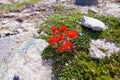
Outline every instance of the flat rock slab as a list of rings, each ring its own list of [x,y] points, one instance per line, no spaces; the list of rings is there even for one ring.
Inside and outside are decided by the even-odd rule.
[[[52,62],[51,60],[42,60],[41,54],[44,49],[45,48],[49,45],[48,44],[46,41],[39,39],[30,39],[26,41],[9,57],[9,61],[8,62],[1,65],[0,70],[0,80],[12,80],[17,77],[18,78],[20,79],[18,80],[51,80],[52,78],[53,77],[51,68]]]
[[[25,41],[29,39],[33,38],[34,32],[27,32],[23,33],[16,35],[11,36],[3,38],[0,38],[0,62],[4,60],[5,58],[6,60],[8,56],[16,49]]]

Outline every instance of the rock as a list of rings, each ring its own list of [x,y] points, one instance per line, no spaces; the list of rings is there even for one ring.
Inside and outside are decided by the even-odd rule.
[[[50,3],[48,4],[55,3],[58,1],[61,1],[59,0],[47,0],[47,3],[46,0],[43,0],[44,5],[45,4],[46,4]]]
[[[11,53],[21,45],[21,43],[22,43],[27,40],[33,38],[33,36],[35,32],[29,31],[31,32],[25,32],[20,34],[7,37],[3,38],[0,38],[0,62],[6,59],[7,59],[8,56],[12,54]]]
[[[17,29],[16,32],[21,33],[24,31],[21,29]]]
[[[104,40],[97,39],[99,40],[92,40],[90,44],[89,55],[94,58],[101,59],[106,58],[104,57],[109,57],[120,51],[120,48],[116,47],[114,43],[110,42],[107,42]]]
[[[5,37],[11,35],[15,34],[14,33],[8,30],[4,30],[0,31],[0,33],[1,37]]]
[[[9,22],[9,20],[2,20],[1,23],[3,25]]]
[[[105,6],[105,7],[109,9],[112,8],[119,8],[120,6],[120,5],[119,5],[115,3],[110,3]]]
[[[106,7],[106,14],[110,16],[113,16],[119,18],[120,16],[120,5],[115,3],[109,3],[111,4],[107,4]]]
[[[81,21],[81,25],[85,26],[86,27],[93,29],[91,30],[99,31],[107,29],[107,25],[106,27],[105,24],[101,21],[97,19],[92,18],[87,16],[83,16]]]
[[[18,18],[15,20],[21,23],[24,21],[23,18]]]
[[[36,10],[32,7],[28,7],[30,8],[26,8],[21,12],[26,13],[30,13],[35,11]]]
[[[27,6],[25,6],[25,7],[21,8],[17,11],[16,9],[15,11],[12,11],[10,13],[5,14],[1,12],[0,14],[2,13],[4,16],[3,16],[0,18],[0,39],[1,37],[7,37],[10,36],[11,34],[10,32],[12,32],[12,35],[18,35],[19,33],[28,32],[28,31],[33,31],[36,30],[36,33],[39,28],[39,25],[44,22],[46,19],[48,19],[49,16],[53,13],[54,10],[54,7],[53,6],[52,3],[54,3],[55,0],[49,0],[47,3],[46,0],[41,1],[39,3],[36,3],[31,5],[27,5]],[[40,8],[44,8],[45,10],[42,11],[36,10]],[[7,34],[10,34],[10,35],[6,35],[6,32]],[[51,2],[51,4],[48,3],[48,2]],[[9,17],[13,17],[13,18],[9,18]],[[5,20],[8,20],[8,21],[5,21]],[[44,3],[45,1],[46,3]],[[14,18],[13,16],[15,16]],[[36,35],[34,35],[36,37]],[[14,14],[14,13],[16,13]],[[4,17],[4,16],[6,16]],[[20,30],[20,29],[22,29]],[[43,2],[44,1],[44,2]],[[23,15],[24,14],[24,15]]]
[[[40,37],[38,36],[40,35],[36,32],[37,33],[34,33],[33,37],[36,38]]]
[[[9,14],[4,14],[4,17],[12,18],[18,15],[16,14],[18,13],[7,13]]]
[[[16,21],[9,21],[9,22],[3,25],[2,27],[7,29],[11,29],[12,30],[20,26],[20,23]]]
[[[84,14],[86,14],[87,16],[89,9],[89,7],[87,5],[86,7],[82,7],[81,9],[81,13]]]
[[[20,15],[19,13],[17,17],[19,18],[30,17],[31,13],[25,13],[21,12]],[[23,14],[24,14],[24,15],[23,16]]]
[[[23,21],[25,22],[11,21],[10,22],[0,25],[0,37],[7,37],[11,35],[15,35],[25,32],[32,31],[36,31],[37,34],[38,26],[40,24],[36,24],[39,22],[31,22],[28,20]]]
[[[117,8],[113,9],[107,10],[106,14],[110,16],[113,16],[117,18],[120,18],[120,8]]]
[[[98,10],[97,9],[92,7],[93,8],[91,8],[88,10],[89,12],[98,13]]]
[[[0,4],[11,4],[11,2],[7,0],[0,0]]]
[[[60,3],[65,3],[67,1],[65,0],[60,0]]]
[[[33,26],[34,22],[33,24],[29,22],[23,22],[21,25],[21,27],[27,28],[30,27],[33,28],[35,26]],[[32,27],[31,27],[31,26],[32,26]]]
[[[7,64],[3,64],[7,66],[6,67],[5,66],[3,71],[1,66],[0,71],[1,71],[0,73],[4,75],[2,75],[0,77],[0,79],[3,80],[13,80],[13,78],[19,78],[21,80],[52,80],[52,76],[53,77],[51,68],[52,62],[51,60],[42,60],[41,53],[44,49],[44,48],[48,46],[48,43],[43,40],[39,39],[31,39],[29,40],[24,42],[16,51],[17,52],[14,52],[12,57],[11,57],[9,62]]]
[[[17,3],[26,2],[30,0],[12,0],[10,1],[14,3],[19,2]]]
[[[40,14],[40,12],[39,11],[35,11],[35,12],[32,13],[36,15]]]
[[[7,21],[7,23],[5,22],[4,23],[2,22],[2,24],[0,25],[0,35],[2,35],[1,37],[4,37],[15,34],[14,32],[17,28],[20,27],[20,23],[16,21]],[[4,36],[3,35],[4,35]]]

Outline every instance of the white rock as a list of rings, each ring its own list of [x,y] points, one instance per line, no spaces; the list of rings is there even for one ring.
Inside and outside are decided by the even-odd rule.
[[[39,11],[35,11],[35,12],[32,13],[34,14],[40,14],[40,12]]]
[[[67,1],[65,0],[60,0],[61,3],[65,3]]]
[[[19,13],[17,17],[19,18],[30,17],[31,13],[27,13],[21,12],[20,15]],[[24,14],[24,15],[23,16],[23,14]]]
[[[113,16],[119,18],[120,16],[120,8],[113,8],[109,9],[106,9],[106,14],[110,16]]]
[[[9,20],[2,20],[1,23],[3,25],[9,22]]]
[[[4,35],[3,38],[6,34],[16,34],[14,32],[19,26],[20,28],[20,23],[16,21],[10,21],[12,22],[6,21],[4,22],[3,21],[1,26],[0,24],[0,29],[1,27],[0,31],[0,35]],[[8,36],[9,35],[7,35],[7,36]],[[3,24],[3,23],[4,23],[4,24]]]
[[[106,7],[106,12],[105,13],[110,16],[114,16],[115,17],[120,18],[120,5],[116,3],[112,3],[108,4],[104,7]]]
[[[32,31],[36,30],[37,32],[38,27],[37,29],[35,23],[25,22],[24,21],[21,25],[22,28],[27,31]]]
[[[22,11],[24,13],[28,13],[32,12],[31,9],[28,8],[27,10],[27,8]]]
[[[85,26],[86,27],[91,28],[93,30],[98,31],[105,30],[107,27],[103,22],[97,19],[92,18],[87,16],[83,16],[81,21],[81,25]]]
[[[4,14],[5,17],[13,17],[17,16],[17,13],[7,13],[9,14]]]
[[[11,21],[2,26],[5,27],[6,27],[10,29],[14,29],[20,26],[20,23],[16,21]]]
[[[24,31],[21,29],[17,29],[16,32],[21,33]]]
[[[89,9],[89,11],[94,13],[98,13],[98,10],[95,8],[93,7]]]
[[[98,58],[102,59],[106,57],[109,57],[116,53],[120,51],[120,48],[116,47],[114,43],[110,42],[105,42],[107,41],[103,40],[97,39],[99,40],[92,40],[90,44],[89,55],[94,58],[96,58],[100,59]]]
[[[12,32],[8,30],[2,30],[1,32],[0,30],[0,34],[12,34]]]
[[[29,27],[33,26],[33,24],[29,22],[24,22],[20,25],[23,27]]]
[[[28,0],[12,0],[12,2],[26,2],[30,0]]]
[[[2,70],[1,69],[3,68],[0,68],[0,71],[3,71],[2,74],[4,74],[0,76],[0,79],[3,80],[13,80],[14,76],[16,75],[18,76],[20,80],[51,80],[52,76],[53,78],[51,67],[52,69],[51,64],[52,66],[52,61],[48,60],[50,61],[46,61],[42,60],[41,53],[44,49],[44,48],[48,46],[48,43],[43,40],[39,39],[31,39],[29,40],[24,42],[21,47],[20,46],[18,50],[16,50],[16,51],[12,56],[10,59],[10,60],[6,65],[6,67],[4,67],[5,72]]]
[[[8,0],[0,0],[0,3],[5,4],[10,4],[12,3]]]
[[[48,4],[55,3],[56,1],[60,1],[58,0],[46,0],[48,1],[44,0],[43,1],[44,4],[47,4],[50,3]]]
[[[105,7],[109,9],[112,8],[119,8],[120,6],[120,5],[119,5],[115,3],[110,3],[105,6]]]
[[[7,37],[4,38],[0,38],[0,62],[4,60],[5,58],[6,60],[8,56],[11,55],[12,52],[16,49],[25,41],[29,39],[33,38],[35,32],[36,34],[36,32],[29,31],[31,32],[25,32],[20,34]]]

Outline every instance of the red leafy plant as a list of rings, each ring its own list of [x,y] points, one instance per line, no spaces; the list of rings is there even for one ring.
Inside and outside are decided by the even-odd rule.
[[[67,26],[60,26],[60,28],[55,27],[57,26],[52,26],[51,29],[51,35],[48,40],[48,41],[50,45],[50,47],[51,47],[56,50],[56,51],[60,53],[69,52],[69,53],[73,51],[74,49],[74,41],[78,35],[78,32],[74,30],[69,30],[65,27]]]

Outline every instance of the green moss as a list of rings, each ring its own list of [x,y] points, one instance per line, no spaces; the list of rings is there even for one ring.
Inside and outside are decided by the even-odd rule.
[[[43,31],[47,34],[48,34],[49,37],[50,33],[50,29],[53,25],[54,26],[60,27],[62,25],[66,25],[67,28],[71,30],[73,30],[73,29],[78,31],[79,33],[81,30],[81,25],[78,24],[78,22],[82,15],[79,11],[75,10],[71,10],[69,11],[69,9],[67,9],[65,10],[69,12],[64,12],[65,11],[60,12],[56,12],[50,16],[46,22],[41,25],[40,26],[40,32]]]
[[[120,45],[120,25],[119,27],[120,23],[120,20],[115,19],[117,18],[111,17],[106,17],[93,14],[89,13],[88,16],[96,18],[102,21],[108,26],[109,26],[109,28],[103,31],[97,32],[85,27],[78,24],[78,23],[80,20],[82,16],[82,15],[78,10],[72,9],[63,9],[63,6],[61,10],[61,6],[54,9],[56,10],[55,12],[47,21],[40,26],[40,30],[42,31],[44,30],[46,34],[50,34],[50,28],[51,26],[55,26],[55,25],[59,27],[59,26],[64,25],[68,26],[67,27],[67,28],[72,29],[74,29],[87,35],[92,39],[98,39],[98,38],[102,39],[106,39],[107,41],[111,41],[116,42],[119,47]]]
[[[120,79],[120,57],[120,53],[115,55],[112,57],[101,60],[95,60],[91,58],[88,54],[88,51],[91,39],[105,39],[108,41],[112,41],[118,44],[120,44],[120,26],[120,21],[113,17],[106,17],[93,14],[89,14],[87,15],[98,19],[106,23],[109,27],[108,29],[100,32],[97,32],[80,25],[78,23],[81,19],[82,15],[78,10],[72,9],[66,9],[68,8],[63,9],[63,6],[60,5],[55,8],[55,13],[44,23],[40,26],[40,31],[44,31],[49,37],[50,33],[50,27],[53,26],[58,26],[65,25],[70,29],[74,29],[78,31],[83,33],[83,35],[78,37],[75,41],[76,48],[78,48],[76,52],[75,53],[71,53],[59,54],[55,52],[55,50],[50,49],[52,48],[47,47],[42,54],[44,59],[52,59],[54,63],[53,64],[53,72],[56,76],[58,80],[109,80],[116,80]],[[102,50],[104,51],[105,50],[101,48],[101,50]]]
[[[103,60],[95,60],[91,58],[88,54],[82,51],[78,52],[79,53],[67,54],[69,53],[61,54],[57,54],[54,52],[55,51],[49,48],[46,48],[44,52],[43,51],[44,58],[51,59],[54,61],[53,68],[53,73],[57,76],[58,80],[70,80],[74,79],[81,80],[94,80],[92,79],[99,80],[109,80],[107,79],[114,80],[118,80],[119,77],[120,79],[120,66],[119,68],[120,64],[120,54],[117,54],[110,58],[107,58]]]
[[[89,51],[88,50],[90,46],[90,37],[88,35],[84,34],[81,35],[76,38],[74,43],[76,47],[76,49],[80,51],[81,49],[85,51]]]
[[[105,24],[109,26],[108,29],[105,30],[100,32],[93,32],[93,34],[91,30],[87,30],[85,31],[89,33],[88,34],[93,36],[95,33],[96,38],[107,39],[105,40],[115,42],[119,47],[120,45],[120,36],[119,38],[120,34],[120,20],[119,20],[114,17],[110,17],[112,16],[106,17],[97,15],[89,13],[88,16],[90,16],[98,19],[104,22],[105,23],[107,23]]]

